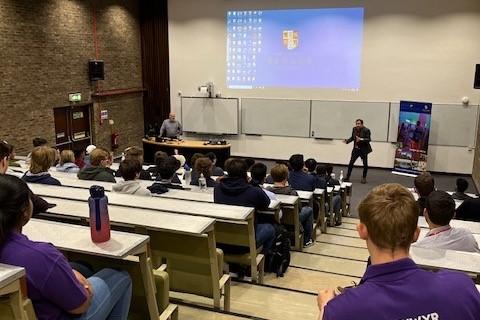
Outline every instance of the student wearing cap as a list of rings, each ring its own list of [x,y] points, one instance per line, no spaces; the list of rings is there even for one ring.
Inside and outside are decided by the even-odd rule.
[[[346,289],[337,296],[333,289],[319,291],[318,302],[320,313],[320,319],[327,320],[333,319],[338,320],[397,320],[418,319],[441,320],[476,320],[480,314],[480,295],[472,279],[464,273],[444,270],[433,272],[421,269],[409,256],[410,244],[418,239],[420,231],[417,225],[418,219],[418,208],[412,194],[400,184],[383,184],[373,189],[360,204],[358,209],[360,220],[357,228],[360,238],[366,241],[372,264],[368,267],[359,286]]]
[[[91,164],[91,154],[96,148],[96,146],[94,145],[90,145],[86,147],[84,161],[85,164],[84,167],[89,167]]]
[[[424,215],[430,230],[423,239],[416,242],[414,246],[429,248],[436,248],[480,253],[478,244],[470,231],[462,228],[451,228],[450,223],[455,214],[455,203],[452,197],[447,193],[443,191],[433,191],[426,199],[426,207],[424,211]]]

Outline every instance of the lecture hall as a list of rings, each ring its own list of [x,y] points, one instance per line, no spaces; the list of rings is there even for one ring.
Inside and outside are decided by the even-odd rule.
[[[266,320],[480,320],[480,40],[480,0],[381,1],[377,0],[201,0],[0,0],[0,308],[0,320],[92,319],[221,320],[261,319]]]

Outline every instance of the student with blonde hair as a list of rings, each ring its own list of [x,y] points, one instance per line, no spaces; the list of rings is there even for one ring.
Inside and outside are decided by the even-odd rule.
[[[109,167],[111,163],[110,153],[106,150],[102,148],[96,148],[91,152],[90,157],[91,165],[80,170],[77,175],[79,179],[84,180],[92,180],[110,182],[115,183],[116,181],[114,176],[111,172],[111,170]]]
[[[420,231],[418,227],[418,206],[409,190],[398,184],[383,184],[373,189],[360,204],[358,209],[360,220],[357,230],[361,239],[365,240],[371,257],[371,265],[368,266],[359,286],[347,289],[336,295],[333,289],[321,290],[318,297],[318,304],[321,314],[319,319],[328,320],[332,319],[339,320],[384,320],[399,319],[476,320],[480,312],[480,295],[472,280],[465,273],[443,270],[433,272],[421,269],[409,256],[410,245],[418,239]]]
[[[42,146],[34,148],[31,154],[31,158],[30,169],[26,172],[22,178],[25,182],[32,183],[36,183],[54,185],[61,185],[60,181],[52,177],[48,171],[55,161],[56,153],[55,149],[45,146]]]
[[[59,163],[56,167],[56,170],[60,172],[72,173],[76,173],[80,170],[78,166],[75,163],[75,156],[73,151],[71,150],[63,150],[60,154],[60,159]]]

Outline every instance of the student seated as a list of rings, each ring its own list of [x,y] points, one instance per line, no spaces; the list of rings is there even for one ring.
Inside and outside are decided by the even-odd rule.
[[[289,186],[288,185],[288,169],[285,165],[281,164],[277,164],[272,167],[270,172],[270,176],[272,177],[274,184],[272,187],[268,187],[267,190],[277,194],[282,194],[298,196],[298,193]],[[313,244],[312,234],[313,232],[313,210],[310,206],[305,206],[300,209],[299,218],[304,230],[304,246],[307,247]],[[252,171],[252,178],[253,176],[253,169]]]
[[[461,220],[480,222],[480,198],[473,198],[465,200],[458,208],[457,207],[455,218]]]
[[[83,150],[74,150],[74,156],[75,160],[74,163],[80,168],[78,169],[82,169],[86,166],[85,159],[85,151]]]
[[[119,167],[119,171],[124,180],[112,186],[112,190],[116,192],[127,194],[139,195],[144,196],[151,196],[151,192],[140,184],[140,182],[138,181],[142,167],[140,163],[137,159],[131,158],[127,158],[121,162]]]
[[[45,146],[34,148],[31,154],[31,158],[30,169],[26,172],[22,178],[26,182],[31,183],[35,183],[53,185],[61,185],[60,181],[52,177],[51,176],[48,171],[53,164],[55,160],[55,149]]]
[[[467,180],[463,178],[458,178],[456,181],[456,187],[455,191],[452,195],[453,199],[458,200],[465,201],[463,200],[471,199],[471,197],[464,192],[468,189],[468,187],[469,185]]]
[[[85,150],[85,158],[84,156],[85,167],[89,167],[91,164],[91,154],[96,148],[96,146],[94,145],[88,145]]]
[[[290,157],[289,162],[292,168],[292,170],[289,175],[288,180],[289,184],[292,188],[296,190],[307,191],[313,192],[315,188],[315,178],[304,171],[304,159],[302,154],[295,154]]]
[[[329,163],[327,163],[326,165],[325,163],[325,168],[326,172],[325,173],[325,177],[326,183],[328,187],[332,187],[341,185],[339,180],[335,178],[334,179],[332,175],[333,171],[333,165]]]
[[[27,283],[27,293],[32,302],[37,319],[127,319],[132,291],[132,283],[128,273],[111,269],[103,269],[87,279],[78,272],[73,270],[66,258],[53,245],[29,240],[22,232],[22,228],[30,219],[32,215],[32,206],[27,185],[18,178],[8,175],[0,175],[0,182],[0,245],[0,262],[25,268]]]
[[[169,157],[167,153],[161,151],[157,151],[155,154],[155,167],[150,170],[153,170],[152,175],[153,176],[154,176],[157,181],[162,179],[160,176],[159,171],[159,167],[162,165],[163,161]],[[176,174],[171,178],[171,182],[175,184],[182,184],[179,178]],[[178,170],[178,162],[176,162],[176,170]]]
[[[168,156],[158,163],[157,167],[157,171],[159,175],[155,183],[147,188],[151,193],[160,194],[167,192],[170,189],[183,189],[183,186],[180,184],[174,183],[173,178],[176,177],[178,178],[175,173],[177,169],[177,160],[172,156]]]
[[[90,157],[91,165],[80,170],[77,175],[79,179],[84,180],[89,180],[102,181],[116,183],[116,181],[111,169],[107,167],[111,164],[110,155],[108,151],[102,148],[96,148],[91,152]]]
[[[430,173],[426,172],[421,174],[414,179],[415,192],[419,195],[417,203],[419,210],[419,215],[423,215],[425,207],[426,198],[429,194],[435,190],[434,179]]]
[[[144,156],[143,149],[140,148],[135,146],[132,146],[127,148],[124,151],[124,160],[128,159],[132,159],[137,160],[140,164],[141,171],[138,179],[143,180],[151,181],[152,179],[151,173],[146,170],[143,170]],[[115,176],[118,177],[122,177],[120,170],[119,170],[115,172]]]
[[[21,165],[20,164],[16,162],[15,158],[16,154],[15,151],[15,147],[7,142],[8,141],[3,141],[3,142],[8,148],[9,155],[8,158],[8,165],[11,167],[21,167]]]
[[[216,166],[217,160],[215,153],[211,152],[209,152],[204,155],[207,157],[212,161],[212,176],[223,176],[224,174],[224,170],[220,167]]]
[[[308,173],[313,175],[317,173],[315,171],[318,164],[316,160],[312,158],[308,158],[310,159],[305,160],[305,167]]]
[[[327,168],[325,164],[317,164],[315,171],[315,176],[313,173],[312,175],[315,179],[315,187],[320,189],[324,189],[324,191],[327,187],[327,183],[326,176],[327,172],[326,168]]]
[[[334,187],[340,185],[340,182],[332,177],[333,165],[328,163],[326,164],[319,164],[316,169],[318,177],[317,184],[325,187],[318,187],[321,189],[325,189],[328,187]],[[335,226],[340,226],[342,223],[342,217],[340,213],[342,203],[341,196],[337,194],[337,195],[333,196],[332,201],[332,210],[335,214]],[[327,210],[325,211],[329,212],[329,203],[326,203]]]
[[[32,140],[32,142],[33,148],[45,146],[47,146],[48,143],[46,139],[38,137],[37,137]],[[30,164],[31,158],[31,151],[27,156],[25,160],[26,164]]]
[[[49,209],[49,205],[47,201],[36,195],[29,189],[30,196],[33,206],[33,214],[34,216],[40,213],[44,213]],[[0,175],[4,175],[9,167],[9,163],[8,161],[10,149],[8,143],[0,142]]]
[[[383,184],[373,189],[360,204],[358,208],[360,220],[357,228],[360,238],[366,241],[372,264],[367,269],[359,286],[345,289],[342,294],[335,294],[333,289],[319,291],[318,303],[321,313],[319,319],[330,320],[374,319],[379,320],[405,319],[470,320],[478,319],[480,312],[480,295],[472,280],[465,273],[444,270],[433,272],[421,269],[409,256],[410,244],[418,239],[420,231],[417,226],[418,218],[418,207],[411,193],[400,184]]]
[[[76,173],[79,171],[79,167],[75,164],[75,159],[73,151],[69,150],[63,150],[60,154],[60,159],[59,163],[56,167],[56,170],[60,172],[72,173]]]
[[[203,158],[198,158],[195,162],[195,172],[197,173],[194,178],[191,179],[191,185],[195,185],[198,186],[199,184],[199,179],[202,173],[206,181],[207,188],[208,187],[214,187],[218,184],[217,183],[214,179],[211,178],[212,174],[212,161],[207,157],[201,157]]]
[[[186,160],[185,156],[178,154],[173,155],[173,156],[179,163],[179,167],[176,172],[176,175],[180,177],[181,177],[184,175],[185,171],[186,168],[190,168],[186,165]]]
[[[263,210],[268,209],[270,203],[270,199],[260,188],[252,186],[248,182],[247,169],[247,165],[245,161],[241,159],[229,158],[225,164],[225,168],[228,174],[222,178],[214,189],[214,202],[224,204],[244,206],[253,207],[257,210]],[[263,246],[263,253],[268,254],[273,244],[275,237],[275,229],[273,225],[269,223],[258,223],[256,215],[255,218],[255,235],[257,247]]]
[[[190,161],[191,175],[191,181],[199,180],[198,179],[200,174],[196,171],[195,164],[197,159],[205,157],[205,155],[201,153],[194,153],[191,158]]]
[[[452,197],[447,193],[443,191],[433,191],[426,199],[424,215],[430,230],[424,238],[416,242],[414,246],[429,248],[436,248],[472,252],[480,252],[478,244],[470,231],[462,228],[452,228],[449,222],[453,219],[455,212],[455,203]]]

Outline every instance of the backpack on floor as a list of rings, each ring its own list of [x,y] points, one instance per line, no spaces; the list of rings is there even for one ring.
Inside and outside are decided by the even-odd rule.
[[[265,271],[275,273],[277,277],[282,277],[286,271],[290,263],[290,241],[288,238],[288,231],[283,226],[275,224],[274,227],[275,227],[276,235],[271,251],[266,257]]]

